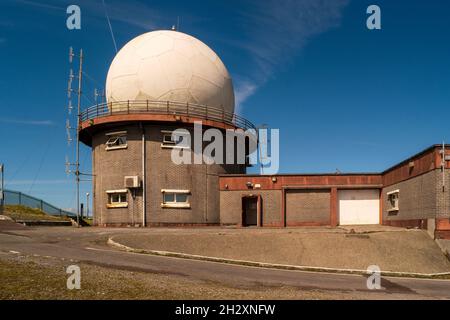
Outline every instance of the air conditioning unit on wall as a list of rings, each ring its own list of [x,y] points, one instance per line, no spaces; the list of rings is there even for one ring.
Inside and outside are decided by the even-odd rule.
[[[125,176],[124,179],[124,183],[125,187],[130,189],[131,188],[138,188],[140,187],[140,183],[139,178],[138,176]]]

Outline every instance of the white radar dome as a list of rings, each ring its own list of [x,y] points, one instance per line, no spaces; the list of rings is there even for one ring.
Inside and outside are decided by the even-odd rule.
[[[143,34],[129,41],[116,55],[109,69],[106,82],[106,94],[107,102],[115,102],[133,100],[148,100],[200,104],[223,109],[228,112],[234,113],[234,94],[232,80],[225,66],[216,53],[201,41],[189,35],[177,31],[161,30]]]

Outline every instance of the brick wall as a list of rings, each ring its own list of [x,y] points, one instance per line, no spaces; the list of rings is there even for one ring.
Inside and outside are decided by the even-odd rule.
[[[160,130],[172,130],[180,127],[173,125],[145,125],[146,161],[146,220],[149,225],[180,224],[218,224],[220,219],[219,208],[220,208],[218,175],[228,173],[245,173],[245,167],[241,165],[199,164],[187,164],[175,165],[171,159],[171,149],[161,148],[163,134]],[[142,189],[138,190],[135,198],[128,194],[128,208],[106,208],[107,198],[106,190],[117,189],[123,189],[123,180],[125,175],[136,175],[142,178],[142,131],[138,125],[130,125],[126,126],[115,126],[112,130],[99,132],[93,138],[93,171],[95,175],[94,184],[94,223],[100,225],[129,225],[142,223]],[[188,197],[191,207],[186,209],[178,208],[162,208],[161,205],[163,196],[160,189],[177,189],[190,190]],[[105,144],[108,138],[105,134],[106,132],[127,130],[127,149],[105,151]],[[185,127],[192,133],[192,127]]]
[[[435,237],[443,239],[450,239],[450,174],[449,169],[446,169],[445,178],[443,182],[442,175],[442,171],[438,169],[439,170],[435,170],[436,174],[436,207],[435,230]],[[445,188],[441,188],[444,184]]]
[[[426,220],[435,217],[437,205],[436,201],[437,169],[429,172],[389,186],[382,189],[383,197],[383,224],[387,224],[403,226],[412,226],[425,227]],[[389,205],[387,193],[399,189],[399,211],[388,212]],[[405,221],[402,223],[399,221]]]
[[[446,168],[445,178],[443,182],[442,175],[442,171],[438,168],[435,172],[436,178],[435,176],[436,182],[435,186],[436,194],[436,218],[440,219],[450,218],[450,170]],[[443,184],[445,185],[445,188],[442,188]]]
[[[106,132],[128,130],[128,144],[127,149],[122,149],[107,151],[105,148],[105,144],[108,138],[105,134],[98,134],[93,137],[93,172],[94,176],[93,191],[94,224],[99,225],[111,224],[122,225],[128,225],[139,224],[142,220],[142,192],[138,193],[134,199],[130,192],[127,196],[128,208],[107,208],[107,190],[124,189],[124,176],[130,175],[136,175],[141,176],[141,150],[140,135],[138,127],[118,127]]]
[[[450,233],[450,169],[446,174],[445,181],[446,189],[442,191],[442,174],[440,168],[438,148],[430,149],[386,171],[382,175],[372,174],[350,175],[278,175],[275,180],[270,176],[218,176],[232,174],[241,174],[245,172],[245,166],[209,164],[174,165],[171,160],[172,149],[161,148],[162,136],[161,130],[172,130],[181,126],[173,124],[145,124],[147,183],[146,193],[147,201],[147,213],[146,220],[149,225],[180,224],[240,224],[242,217],[242,195],[261,195],[262,226],[282,226],[282,189],[287,186],[305,188],[301,190],[286,190],[286,199],[285,208],[287,225],[312,224],[330,224],[330,193],[329,189],[319,190],[323,186],[379,186],[382,182],[385,186],[382,190],[382,215],[384,224],[426,227],[427,222],[436,224],[436,232],[443,231]],[[140,225],[142,221],[142,209],[143,199],[142,190],[138,189],[135,194],[128,192],[128,208],[107,209],[107,190],[124,189],[123,178],[127,175],[142,176],[141,141],[142,130],[138,124],[116,125],[104,128],[92,136],[93,190],[94,223],[100,225]],[[161,189],[189,189],[190,209],[161,208],[162,196]],[[108,138],[104,133],[127,130],[128,148],[110,151],[105,150],[105,144]],[[395,213],[388,213],[388,202],[386,193],[399,188],[399,211]],[[259,184],[258,189],[247,190],[247,182]],[[192,134],[193,130],[191,125],[184,125]],[[311,188],[318,188],[314,192]]]
[[[220,192],[220,220],[221,224],[228,224],[239,225],[242,220],[242,197],[246,195],[261,195],[262,225],[263,226],[281,226],[281,200],[282,194],[281,190],[250,190],[248,191],[224,191]]]

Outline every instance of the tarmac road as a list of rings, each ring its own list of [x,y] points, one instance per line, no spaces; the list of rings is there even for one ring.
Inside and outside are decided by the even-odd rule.
[[[0,253],[7,254],[20,254],[47,256],[62,258],[125,270],[149,272],[180,275],[199,280],[218,282],[228,286],[244,287],[253,285],[274,286],[282,285],[295,287],[305,290],[319,289],[340,292],[359,292],[367,294],[375,291],[367,289],[365,276],[294,271],[249,267],[211,262],[181,259],[177,258],[129,253],[116,250],[106,245],[108,236],[124,233],[137,233],[146,232],[145,229],[88,228],[52,227],[18,228],[11,226],[0,226]],[[392,299],[408,297],[412,299],[430,298],[435,299],[450,299],[450,280],[437,280],[405,278],[382,277],[381,290],[376,290],[378,295],[383,294],[386,299]]]

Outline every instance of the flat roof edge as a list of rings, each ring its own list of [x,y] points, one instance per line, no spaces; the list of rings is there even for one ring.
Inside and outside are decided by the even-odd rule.
[[[381,175],[381,173],[373,172],[363,172],[359,173],[288,173],[266,174],[219,174],[219,177],[269,177],[278,176],[276,177],[285,176],[348,176],[369,175]]]
[[[398,167],[407,163],[413,159],[435,149],[435,148],[442,147],[442,144],[434,144],[430,146],[415,154],[411,156],[410,156],[404,160],[395,164],[381,172],[381,174],[384,174]],[[450,148],[450,144],[444,144],[445,149]]]

